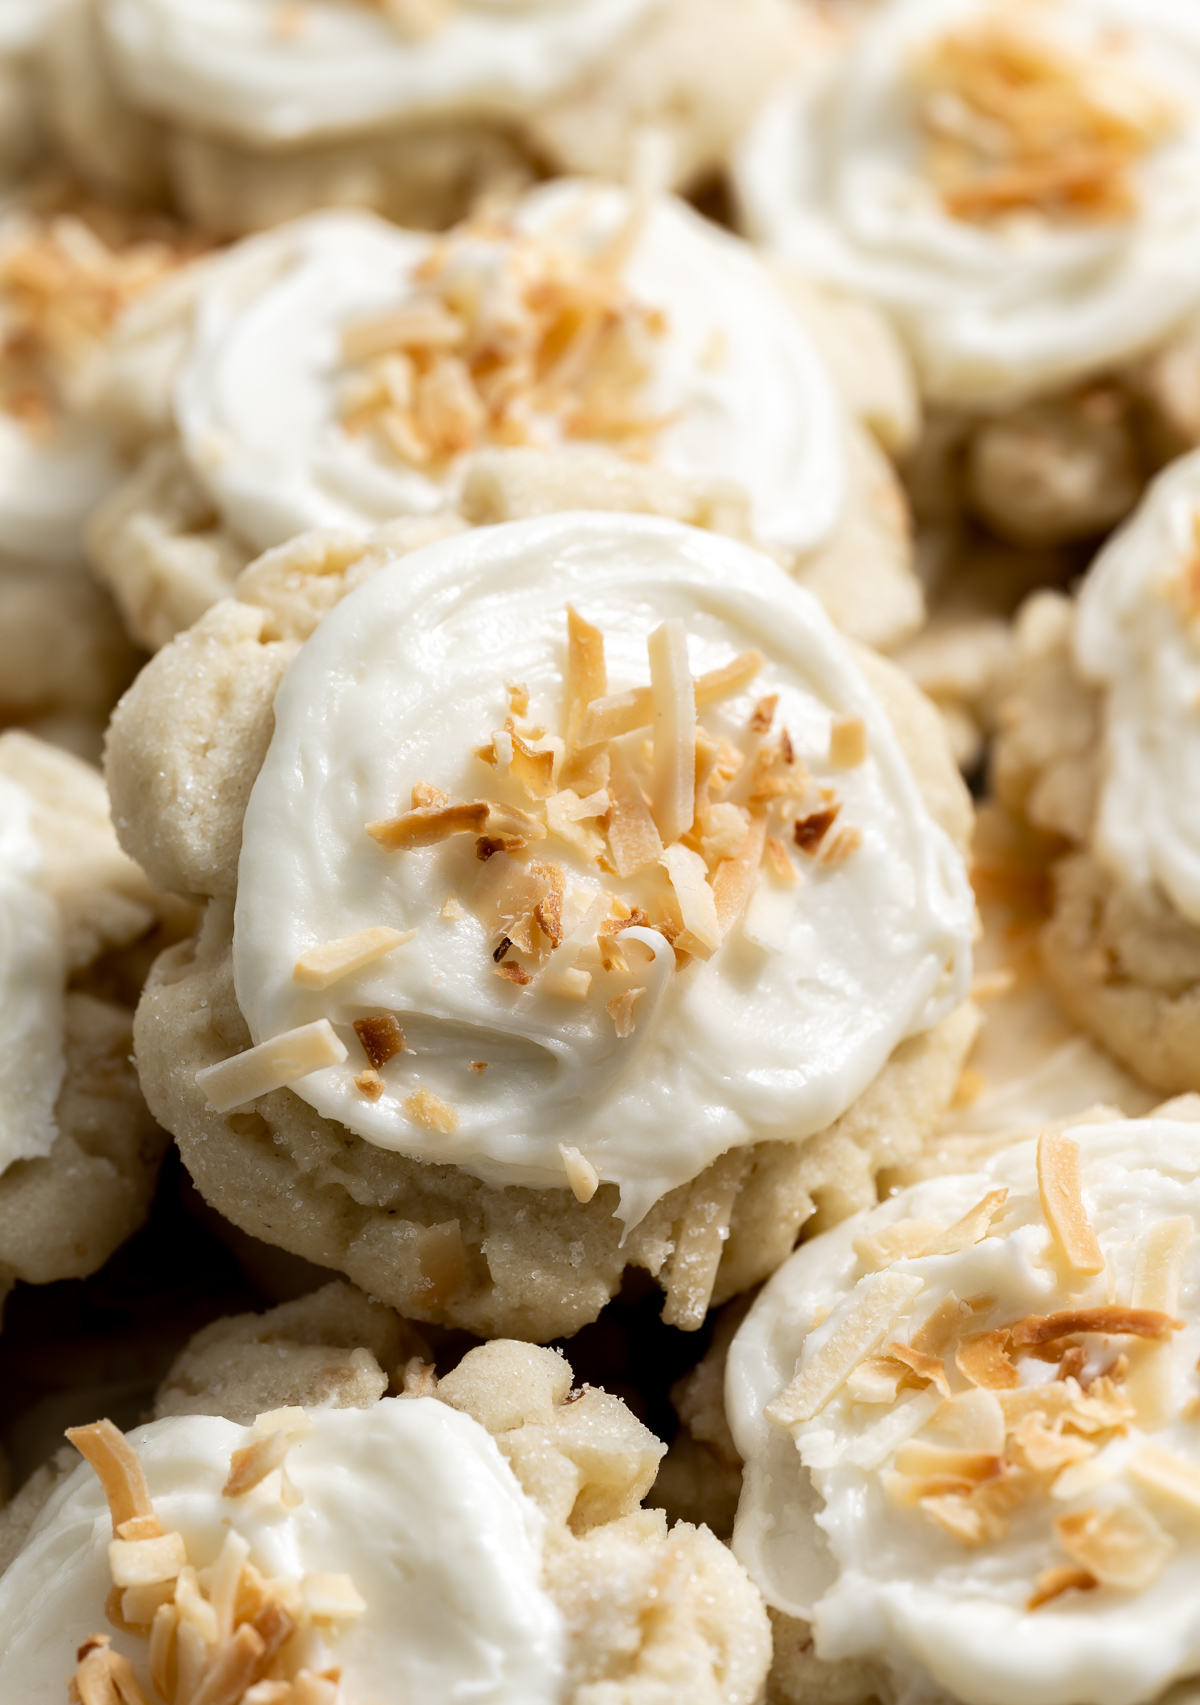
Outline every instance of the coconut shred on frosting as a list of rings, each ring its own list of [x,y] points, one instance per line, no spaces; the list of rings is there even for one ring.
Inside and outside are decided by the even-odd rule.
[[[845,486],[839,410],[829,382],[809,338],[750,251],[669,197],[644,204],[625,191],[567,181],[536,190],[507,214],[486,212],[441,239],[401,231],[367,214],[327,212],[243,244],[213,274],[202,294],[191,352],[177,383],[175,415],[185,452],[229,525],[262,550],[311,525],[363,525],[452,506],[475,454],[491,447],[598,448],[693,478],[724,480],[746,496],[755,537],[791,557],[824,543],[841,515]]]
[[[954,1698],[970,1705],[1136,1705],[1200,1668],[1195,1608],[1200,1502],[1197,1354],[1200,1349],[1200,1176],[1194,1123],[1154,1117],[1054,1131],[1004,1150],[977,1173],[932,1178],[807,1243],[770,1282],[740,1330],[729,1357],[725,1398],[736,1442],[748,1465],[733,1547],[772,1605],[811,1624],[819,1657],[883,1660],[898,1696],[914,1700]]]
[[[892,311],[915,353],[927,393],[939,401],[973,407],[1006,406],[1127,359],[1161,340],[1195,303],[1200,244],[1200,20],[1188,0],[1063,0],[1057,4],[998,4],[993,0],[889,0],[838,65],[775,102],[746,145],[738,174],[752,233],[780,254],[872,297]]]
[[[231,1108],[286,1081],[315,1108],[374,1144],[503,1184],[570,1187],[585,1201],[601,1180],[617,1183],[627,1223],[731,1147],[822,1130],[868,1086],[900,1040],[932,1025],[962,999],[969,976],[972,904],[961,860],[923,805],[886,715],[818,604],[768,559],[734,542],[654,518],[576,514],[474,530],[390,564],[328,615],[293,663],[275,704],[275,733],[245,814],[234,933],[236,995],[257,1047],[200,1073],[212,1105]]]
[[[389,1699],[472,1699],[487,1705],[549,1705],[561,1695],[562,1618],[542,1586],[543,1520],[480,1424],[428,1397],[383,1399],[369,1409],[282,1409],[260,1417],[252,1428],[207,1416],[175,1417],[137,1428],[126,1439],[107,1421],[70,1434],[87,1458],[52,1497],[20,1554],[0,1581],[0,1690],[23,1705],[61,1705],[73,1662],[78,1698],[250,1698],[317,1705],[369,1705]]]
[[[0,1175],[15,1161],[48,1155],[57,1134],[54,1110],[64,1076],[63,1023],[64,960],[59,919],[55,906],[36,884],[44,859],[33,826],[33,802],[23,786],[0,776]]]
[[[272,0],[103,0],[100,10],[104,39],[119,79],[138,104],[164,118],[259,147],[357,133],[425,117],[519,114],[562,89],[620,48],[622,39],[656,0],[313,0],[287,7]]]
[[[1101,791],[1093,838],[1098,857],[1125,882],[1142,890],[1158,886],[1189,921],[1200,924],[1200,577],[1200,454],[1180,459],[1154,483],[1135,516],[1100,554],[1080,592],[1074,636],[1075,658],[1082,674],[1101,689],[1103,700]]]

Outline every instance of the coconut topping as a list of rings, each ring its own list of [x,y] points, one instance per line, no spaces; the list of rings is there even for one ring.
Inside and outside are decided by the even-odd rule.
[[[1136,209],[1134,171],[1139,160],[1177,128],[1173,104],[1125,65],[1124,43],[1116,32],[1083,48],[1067,44],[1046,27],[1044,9],[1020,0],[991,10],[962,29],[949,32],[921,53],[913,69],[921,97],[920,117],[928,140],[926,168],[951,215],[980,223],[1016,212],[1109,221],[1129,216]]]

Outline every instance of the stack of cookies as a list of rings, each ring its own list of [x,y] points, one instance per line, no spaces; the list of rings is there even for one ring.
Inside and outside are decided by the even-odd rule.
[[[1200,1684],[1200,928],[1200,730],[1200,20],[1187,0],[9,0],[0,34],[0,1304],[0,1699],[38,1705],[1149,1705]]]

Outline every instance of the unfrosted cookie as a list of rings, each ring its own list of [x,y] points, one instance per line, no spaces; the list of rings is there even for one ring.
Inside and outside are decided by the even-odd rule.
[[[1147,1118],[1051,1129],[969,1168],[923,1181],[803,1247],[760,1294],[730,1348],[724,1393],[734,1440],[747,1465],[733,1546],[773,1608],[777,1639],[771,1697],[917,1698],[1022,1704],[1064,1699],[1118,1705],[1156,1698],[1200,1668],[1192,1610],[1200,1438],[1195,1417],[1200,1195],[1193,1109],[1168,1107]]]
[[[741,153],[738,180],[747,228],[781,258],[860,292],[889,310],[914,355],[946,476],[960,503],[1008,538],[1037,543],[1104,532],[1132,507],[1158,453],[1156,434],[1144,434],[1143,405],[1162,416],[1147,358],[1165,356],[1196,314],[1200,208],[1191,187],[1200,163],[1200,28],[1188,0],[1167,0],[1147,10],[1123,0],[1077,0],[1049,9],[974,0],[886,0],[840,57],[818,63],[767,107]],[[1173,372],[1174,393],[1187,389]]]
[[[1200,458],[1194,454],[1175,463],[1156,481],[1136,515],[1098,557],[1075,602],[1046,592],[1029,601],[1017,625],[1018,672],[995,753],[995,785],[1000,797],[1038,829],[1060,836],[1066,854],[1056,868],[1056,908],[1043,936],[1043,960],[1050,980],[1067,1011],[1143,1081],[1162,1091],[1200,1088],[1196,1049],[1200,975],[1200,893],[1194,877],[1200,834],[1196,827],[1189,767],[1197,740],[1194,592],[1197,505],[1200,501]]]
[[[569,1363],[553,1352],[503,1340],[472,1351],[443,1380],[414,1362],[411,1392],[399,1397],[360,1396],[353,1405],[281,1406],[244,1425],[222,1418],[219,1399],[207,1412],[156,1420],[124,1437],[106,1421],[72,1433],[87,1460],[53,1491],[0,1582],[1,1681],[34,1705],[59,1700],[74,1663],[78,1691],[135,1680],[145,1697],[169,1697],[187,1683],[213,1692],[222,1681],[272,1705],[349,1705],[406,1698],[416,1687],[439,1699],[470,1693],[503,1705],[647,1705],[687,1694],[703,1705],[755,1705],[761,1696],[771,1644],[761,1600],[730,1553],[705,1529],[667,1523],[641,1506],[663,1448],[618,1400],[592,1387],[574,1388]]]
[[[664,514],[760,543],[796,573],[849,633],[875,645],[893,645],[921,623],[904,500],[875,436],[894,446],[912,432],[913,391],[903,359],[878,315],[796,285],[783,292],[748,248],[677,201],[570,180],[536,189],[505,210],[485,209],[441,239],[398,228],[362,212],[322,212],[246,242],[125,319],[107,357],[99,401],[116,430],[152,440],[140,469],[99,511],[90,530],[91,555],[139,642],[157,648],[222,595],[251,556],[316,525],[368,529],[388,518],[460,515],[476,525],[563,509],[621,509]]]
[[[143,969],[137,951],[159,929],[164,907],[115,842],[102,778],[90,766],[21,732],[0,735],[0,1292],[19,1279],[35,1284],[92,1273],[142,1223],[150,1204],[166,1141],[142,1100],[131,1060],[132,1010]]]
[[[720,167],[763,96],[821,35],[788,0],[548,0],[496,5],[489,0],[320,0],[282,9],[256,0],[229,0],[219,15],[197,0],[66,0],[47,54],[52,112],[60,139],[78,170],[109,188],[171,194],[189,218],[225,236],[263,229],[320,206],[366,205],[410,225],[437,230],[461,217],[479,192],[547,169],[626,179],[647,139],[671,184],[687,185]]]
[[[780,1261],[815,1208],[832,1221],[870,1198],[877,1166],[916,1147],[950,1094],[976,1023],[965,994],[972,904],[960,856],[970,809],[930,707],[888,666],[841,640],[811,597],[766,559],[732,541],[648,516],[568,515],[461,533],[412,553],[317,534],[262,558],[227,599],[150,663],[114,716],[107,763],[119,833],[160,886],[210,899],[200,936],[160,959],[143,1000],[136,1037],[141,1081],[207,1200],[246,1231],[337,1269],[409,1316],[540,1338],[574,1330],[596,1314],[632,1261],[661,1276],[676,1325],[698,1326],[709,1302],[746,1288]],[[235,1055],[298,1029],[331,1053],[222,1086]],[[649,739],[668,635],[678,661],[675,710]],[[328,774],[335,817],[287,777]],[[311,975],[297,959],[353,935],[361,939]]]

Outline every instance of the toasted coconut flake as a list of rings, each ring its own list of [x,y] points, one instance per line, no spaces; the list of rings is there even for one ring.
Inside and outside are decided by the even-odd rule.
[[[342,338],[342,359],[348,365],[354,365],[402,346],[429,349],[458,348],[463,340],[465,328],[462,319],[433,302],[406,304],[390,311],[354,322],[345,328]]]
[[[757,880],[765,842],[767,823],[764,815],[752,813],[749,828],[741,849],[735,857],[722,861],[713,873],[712,892],[721,939],[727,937],[744,912]]]
[[[530,696],[527,686],[514,680],[506,680],[505,689],[508,696],[510,712],[515,716],[523,716],[527,714],[530,701]]]
[[[606,791],[582,800],[572,788],[566,788],[546,799],[546,818],[549,832],[581,852],[589,859],[596,859],[604,850],[604,838],[596,829],[584,826],[584,819],[607,814],[612,804],[610,794]]]
[[[568,646],[566,728],[567,751],[574,752],[585,743],[580,737],[591,701],[602,699],[607,692],[607,676],[603,632],[583,619],[569,604],[567,608]]]
[[[959,1344],[955,1354],[956,1365],[964,1377],[980,1388],[991,1391],[1011,1390],[1020,1384],[1020,1376],[1008,1353],[1008,1332],[1004,1329],[997,1329],[968,1337]]]
[[[931,1241],[942,1233],[943,1228],[935,1222],[917,1219],[904,1219],[873,1233],[862,1233],[853,1240],[854,1251],[864,1266],[870,1270],[879,1270],[892,1264],[897,1260],[921,1256],[926,1252]]]
[[[467,1259],[459,1222],[455,1220],[424,1229],[418,1241],[419,1265],[427,1287],[424,1294],[433,1304],[443,1304],[458,1291],[466,1275]]]
[[[606,1010],[613,1019],[617,1037],[624,1040],[632,1034],[636,1023],[634,1011],[637,1002],[645,992],[644,986],[636,986],[628,989],[606,1002]]]
[[[815,857],[840,811],[840,806],[835,804],[821,809],[795,821],[793,828],[793,841],[802,852]]]
[[[810,1419],[826,1405],[859,1363],[876,1351],[909,1308],[925,1282],[916,1276],[884,1273],[872,1280],[860,1282],[856,1299],[836,1329],[800,1367],[792,1381],[765,1412],[770,1421],[785,1428]]]
[[[765,842],[766,860],[774,875],[784,882],[790,884],[798,883],[800,878],[783,841],[778,836],[768,835]]]
[[[666,1297],[661,1316],[666,1324],[685,1331],[695,1330],[704,1324],[737,1196],[752,1159],[748,1148],[736,1148],[721,1156],[701,1179],[696,1180],[689,1191],[687,1206],[677,1233],[666,1284]]]
[[[1002,1407],[993,1394],[983,1389],[972,1389],[949,1397],[935,1411],[930,1424],[953,1448],[975,1454],[998,1459],[1005,1452],[1006,1424]]]
[[[919,1378],[934,1385],[944,1397],[950,1397],[950,1388],[942,1359],[897,1341],[887,1345],[887,1354],[905,1366]]]
[[[293,973],[293,981],[307,987],[322,989],[369,964],[417,936],[417,928],[401,931],[388,926],[374,926],[349,937],[337,939],[309,949],[297,959]]]
[[[105,1419],[82,1427],[67,1429],[65,1436],[91,1466],[100,1481],[108,1503],[114,1531],[120,1531],[124,1524],[137,1520],[153,1522],[156,1530],[160,1532],[140,1459],[132,1446],[110,1420]],[[137,1538],[152,1537],[148,1532],[138,1531]]]
[[[531,799],[545,800],[554,790],[556,769],[562,750],[561,745],[544,742],[533,744],[518,731],[510,718],[506,723],[504,732],[510,742],[511,752],[509,763],[513,775]]]
[[[170,1531],[157,1537],[134,1540],[113,1539],[108,1546],[109,1565],[114,1585],[123,1588],[152,1585],[175,1579],[187,1562],[186,1550],[181,1534]]]
[[[277,1431],[260,1436],[249,1445],[232,1453],[230,1471],[221,1494],[229,1499],[243,1496],[259,1484],[275,1469],[282,1467],[290,1442],[287,1432]]]
[[[986,1529],[981,1513],[967,1497],[960,1494],[927,1495],[913,1500],[949,1534],[963,1544],[974,1547],[983,1544],[990,1536]]]
[[[394,1014],[378,1014],[365,1019],[355,1021],[353,1027],[372,1068],[378,1071],[392,1058],[406,1047],[404,1032]]]
[[[434,1093],[426,1088],[418,1088],[405,1098],[402,1104],[406,1116],[420,1126],[446,1134],[454,1133],[460,1123],[460,1118],[456,1111]]]
[[[745,843],[749,827],[749,813],[731,802],[721,802],[698,813],[694,833],[697,837],[699,851],[707,866],[712,867],[725,859],[736,857]],[[791,880],[796,881],[795,871],[791,871]]]
[[[754,707],[747,726],[750,732],[758,734],[766,734],[770,730],[778,703],[778,692],[761,698]]]
[[[1136,1259],[1131,1301],[1135,1309],[1157,1310],[1173,1316],[1178,1306],[1178,1296],[1183,1264],[1194,1233],[1193,1220],[1188,1216],[1159,1221],[1148,1229],[1140,1241]]]
[[[1174,1453],[1153,1444],[1147,1444],[1140,1448],[1127,1465],[1129,1472],[1136,1481],[1185,1513],[1193,1519],[1200,1517],[1200,1468]]]
[[[1030,1316],[1014,1323],[1007,1329],[1014,1348],[1042,1345],[1076,1334],[1099,1333],[1110,1335],[1130,1335],[1159,1342],[1167,1340],[1171,1333],[1182,1328],[1186,1322],[1152,1309],[1137,1309],[1108,1304],[1085,1308],[1060,1310],[1046,1316]]]
[[[954,1224],[939,1233],[924,1253],[928,1255],[947,1255],[957,1253],[976,1244],[988,1236],[995,1219],[1003,1212],[1009,1193],[1004,1187],[989,1192]]]
[[[228,1112],[325,1067],[345,1062],[348,1051],[327,1020],[323,1019],[287,1031],[241,1053],[197,1072],[195,1080],[212,1108],[219,1113]]]
[[[588,705],[580,726],[579,745],[586,747],[612,740],[650,725],[653,719],[653,702],[651,688],[640,687],[598,697]]]
[[[678,939],[678,946],[694,956],[708,957],[720,944],[722,937],[713,891],[708,882],[705,861],[699,854],[680,844],[666,846],[662,860],[667,871],[683,920],[683,932]]]
[[[349,1575],[342,1573],[309,1573],[301,1579],[301,1595],[310,1616],[317,1621],[339,1622],[355,1620],[365,1612],[366,1605]]]
[[[912,1439],[903,1444],[894,1455],[896,1473],[916,1479],[935,1477],[962,1483],[969,1487],[994,1477],[1000,1472],[1001,1459],[998,1454],[976,1453],[951,1448],[917,1439]]]
[[[179,1619],[179,1611],[174,1603],[165,1603],[155,1613],[149,1634],[148,1667],[151,1681],[157,1693],[165,1699],[171,1697],[168,1690],[175,1635]]]
[[[863,836],[861,830],[855,826],[845,826],[831,837],[826,839],[819,854],[820,862],[826,865],[838,865],[849,859],[863,844]]]
[[[449,921],[461,921],[468,916],[466,909],[456,897],[452,895],[445,900],[440,913],[441,917]]]
[[[587,1203],[594,1196],[599,1184],[599,1177],[594,1167],[578,1148],[559,1143],[558,1147],[569,1186],[577,1201]]]
[[[900,1385],[910,1370],[889,1356],[872,1356],[867,1358],[854,1369],[845,1381],[845,1389],[852,1402],[870,1404],[894,1404]]]
[[[410,801],[413,808],[437,808],[450,804],[450,796],[442,790],[427,782],[419,781],[411,788]]]
[[[382,846],[391,851],[406,851],[433,845],[460,833],[474,834],[509,845],[522,846],[545,837],[545,825],[516,806],[494,801],[476,801],[414,809],[395,818],[374,822],[366,826],[367,833]]]
[[[1092,1275],[1104,1271],[1105,1261],[1082,1200],[1079,1143],[1063,1132],[1046,1130],[1039,1137],[1037,1151],[1037,1175],[1042,1209],[1062,1261],[1069,1270],[1082,1275]]]
[[[963,1325],[977,1313],[994,1306],[994,1299],[989,1297],[961,1300],[951,1291],[912,1332],[909,1340],[913,1347],[927,1354],[942,1356],[959,1333]]]
[[[697,705],[702,707],[742,691],[762,669],[764,660],[762,653],[753,648],[737,655],[727,663],[704,673],[695,680],[695,696]]]
[[[1135,1415],[1134,1405],[1104,1378],[1094,1381],[1086,1395],[1073,1378],[1042,1384],[997,1391],[1009,1430],[1013,1432],[1028,1413],[1041,1413],[1049,1425],[1061,1419],[1079,1431],[1089,1435],[1111,1430],[1123,1431]]]
[[[246,1689],[257,1679],[266,1654],[265,1642],[252,1625],[245,1622],[214,1654],[198,1690],[192,1696],[190,1705],[238,1705]]]
[[[861,718],[856,717],[834,718],[830,733],[829,762],[836,767],[849,768],[859,766],[865,761],[868,749],[866,728]]]
[[[367,1067],[364,1071],[354,1076],[353,1081],[354,1085],[363,1096],[370,1101],[376,1101],[382,1098],[385,1088],[384,1082],[374,1067]]]
[[[620,748],[612,747],[609,786],[611,802],[605,821],[609,844],[618,876],[625,879],[663,856],[663,843],[643,794]]]
[[[88,1637],[77,1650],[77,1668],[71,1683],[70,1697],[81,1705],[149,1705],[129,1660],[111,1649],[109,1635],[96,1634]]]
[[[174,1578],[160,1582],[128,1588],[119,1593],[120,1616],[127,1628],[145,1631],[150,1628],[160,1607],[174,1599]]]
[[[668,847],[691,828],[694,817],[694,761],[696,734],[696,704],[694,686],[688,662],[686,633],[682,619],[674,616],[665,621],[648,637],[647,646],[650,664],[654,744],[652,813],[664,844]]]
[[[1063,1416],[1052,1426],[1047,1426],[1044,1415],[1035,1411],[1022,1416],[1012,1431],[1012,1436],[1026,1463],[1034,1472],[1055,1474],[1093,1456],[1097,1448],[1088,1439],[1063,1432]]]
[[[1089,1591],[1095,1589],[1099,1584],[1095,1577],[1087,1570],[1074,1565],[1060,1565],[1043,1571],[1037,1576],[1033,1590],[1026,1602],[1025,1609],[1031,1612],[1052,1601],[1069,1591]]]
[[[1142,1591],[1157,1580],[1176,1545],[1144,1507],[1130,1503],[1071,1513],[1055,1518],[1054,1525],[1059,1544],[1073,1561],[1090,1572],[1100,1584],[1132,1591]]]

